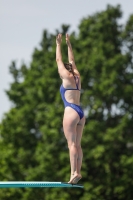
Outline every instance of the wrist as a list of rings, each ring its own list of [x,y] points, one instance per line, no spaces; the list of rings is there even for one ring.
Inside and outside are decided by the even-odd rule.
[[[58,43],[55,45],[60,46],[62,45]]]
[[[67,43],[68,47],[71,48],[71,43]]]

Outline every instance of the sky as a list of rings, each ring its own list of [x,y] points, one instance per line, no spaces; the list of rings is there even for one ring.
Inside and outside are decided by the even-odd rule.
[[[71,30],[73,31],[77,30],[78,26],[83,18],[98,12],[106,9],[107,4],[115,6],[120,4],[123,12],[123,16],[121,20],[121,23],[125,24],[131,13],[133,15],[133,1],[129,0],[68,0],[66,1],[60,0],[0,0],[0,121],[2,120],[4,113],[9,111],[12,105],[7,96],[5,90],[9,89],[12,78],[9,72],[9,67],[12,61],[16,60],[17,66],[21,66],[21,63],[24,62],[29,65],[34,48],[39,46],[42,37],[42,33],[45,28],[50,33],[55,33],[56,28],[59,30],[62,24],[67,24],[71,25]]]

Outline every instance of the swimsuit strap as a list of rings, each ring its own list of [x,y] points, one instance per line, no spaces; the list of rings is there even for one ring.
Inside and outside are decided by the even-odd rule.
[[[78,88],[79,84],[79,77],[78,76],[74,76],[75,83],[78,91],[79,90],[79,86]],[[78,78],[78,82],[76,81]]]

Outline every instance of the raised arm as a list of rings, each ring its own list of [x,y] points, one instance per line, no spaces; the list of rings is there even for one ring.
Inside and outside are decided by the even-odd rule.
[[[60,34],[58,34],[56,38],[56,60],[58,68],[59,73],[62,77],[62,78],[68,75],[69,74],[67,70],[65,69],[64,64],[62,60],[61,45],[62,39],[62,35]]]
[[[69,37],[68,33],[67,35],[66,33],[66,43],[68,47],[68,56],[69,64],[71,62],[75,62],[74,57],[74,56],[71,44]]]
[[[62,35],[60,34],[58,34],[56,38],[56,61],[57,63],[61,61],[62,63],[62,58],[61,49]]]
[[[73,70],[75,70],[79,73],[76,66],[75,62],[74,55],[71,43],[69,37],[68,33],[67,35],[66,33],[66,43],[68,47],[68,57],[69,63],[71,63],[73,67]]]

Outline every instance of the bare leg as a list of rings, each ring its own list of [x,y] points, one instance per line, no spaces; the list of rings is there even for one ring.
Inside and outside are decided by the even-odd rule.
[[[76,183],[77,182],[79,181],[75,178],[79,178],[81,176],[80,172],[82,161],[82,151],[80,143],[81,141],[82,133],[84,125],[85,119],[80,120],[78,115],[76,111],[69,107],[68,106],[65,110],[63,122],[64,133],[67,140],[68,144],[70,159],[71,171],[71,175],[69,183],[73,183],[73,181],[74,179]]]
[[[76,134],[77,136],[76,128],[77,124],[79,121],[79,117],[76,112],[76,111],[69,107],[66,107],[65,110],[63,122],[64,133],[67,140],[69,151],[70,160],[71,172],[70,181],[76,176],[75,172],[77,171],[77,163],[78,153],[76,143]]]
[[[76,141],[78,152],[77,168],[77,173],[80,174],[81,167],[82,163],[83,154],[81,146],[81,142],[82,134],[85,122],[85,117],[83,117],[80,121],[77,126],[77,136]]]
[[[80,170],[81,171],[82,162],[83,154],[81,146],[81,142],[82,134],[85,122],[85,117],[81,119],[77,126],[77,136],[76,141],[78,154],[77,163],[77,169],[76,173],[77,171],[77,176],[73,181],[74,185],[75,184],[82,178],[81,174]]]

